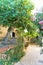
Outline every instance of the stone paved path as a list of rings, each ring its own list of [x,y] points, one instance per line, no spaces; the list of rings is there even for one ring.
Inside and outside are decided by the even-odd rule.
[[[42,47],[38,47],[36,46],[32,45],[28,47],[26,51],[26,55],[21,59],[21,61],[13,65],[43,65],[43,54],[40,54],[41,48]]]

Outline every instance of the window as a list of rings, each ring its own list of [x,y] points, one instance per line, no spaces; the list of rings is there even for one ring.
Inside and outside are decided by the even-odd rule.
[[[13,31],[12,33],[12,37],[15,37],[15,33]]]

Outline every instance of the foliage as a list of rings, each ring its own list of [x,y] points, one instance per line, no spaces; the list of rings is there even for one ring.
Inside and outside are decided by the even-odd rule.
[[[39,37],[35,37],[31,39],[31,43],[37,44],[37,45],[41,46],[42,45],[41,38]]]
[[[43,29],[40,28],[43,26],[43,25],[40,25],[39,22],[42,21],[43,21],[43,8],[42,11],[36,13],[35,17],[35,21],[33,23],[38,27],[36,28],[40,30],[38,31],[37,31],[39,39],[38,37],[38,40],[36,40],[34,37],[33,42],[34,40],[35,39],[36,43],[39,43],[41,47],[42,43],[42,39],[43,33]]]
[[[3,0],[5,1],[1,0],[0,1],[0,24],[6,26],[12,26],[23,27],[27,26],[25,25],[30,22],[31,11],[33,8],[33,6],[30,1],[24,0]],[[16,3],[16,4],[15,5],[15,3]]]
[[[10,49],[5,52],[6,56],[5,58],[0,59],[0,63],[3,65],[11,65],[16,62],[18,62],[24,55],[25,54],[24,49],[24,45],[22,43],[18,43],[20,44],[15,45],[15,47],[11,49]]]
[[[36,27],[32,21],[31,18],[32,14],[31,13],[34,8],[33,3],[32,5],[31,0],[0,0],[0,25],[7,26],[11,28],[14,27],[21,29],[20,28],[23,30],[26,28],[30,34],[31,35],[32,34],[33,35],[36,31]],[[22,32],[24,31],[19,30]],[[15,5],[15,3],[16,3],[16,4]],[[34,32],[33,33],[33,31],[34,31]]]
[[[24,37],[29,36],[31,38],[33,38],[37,36],[39,34],[35,31],[34,31],[31,33],[28,32],[24,34]]]
[[[13,47],[15,48],[9,49],[4,53],[6,55],[5,58],[0,59],[0,63],[2,63],[4,65],[12,65],[12,63],[18,62],[24,55],[25,54],[24,50],[25,46],[24,48],[24,43],[22,39],[22,37],[19,31],[19,36],[18,36],[16,45]]]
[[[43,30],[41,29],[42,25],[38,24],[40,23],[38,22],[43,20],[43,10],[40,12],[36,13],[35,18],[36,18],[35,21],[36,26],[39,28],[40,32],[38,33],[43,34]]]

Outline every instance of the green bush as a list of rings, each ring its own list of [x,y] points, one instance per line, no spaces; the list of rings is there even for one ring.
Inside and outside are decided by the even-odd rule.
[[[31,43],[38,44],[40,47],[42,45],[41,38],[39,37],[37,38],[35,37],[31,39]]]
[[[12,65],[13,61],[14,63],[19,61],[24,55],[25,54],[24,50],[24,46],[23,43],[21,43],[16,45],[15,46],[15,47],[6,51],[5,53],[6,57],[5,61],[4,58],[0,60],[0,63],[2,63],[2,65]]]
[[[17,62],[22,58],[20,57],[24,56],[24,52],[23,48],[24,50],[24,46],[21,42],[20,44],[17,44],[14,48],[9,50],[10,51],[6,51],[6,53],[8,57],[6,58],[10,57],[10,61],[13,62]],[[8,52],[9,52],[9,53],[8,54]]]

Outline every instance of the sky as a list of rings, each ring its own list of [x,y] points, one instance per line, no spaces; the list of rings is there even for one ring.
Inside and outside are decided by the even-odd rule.
[[[35,8],[33,11],[33,13],[37,13],[35,12],[40,11],[43,6],[43,0],[32,0],[33,4],[34,2]]]

